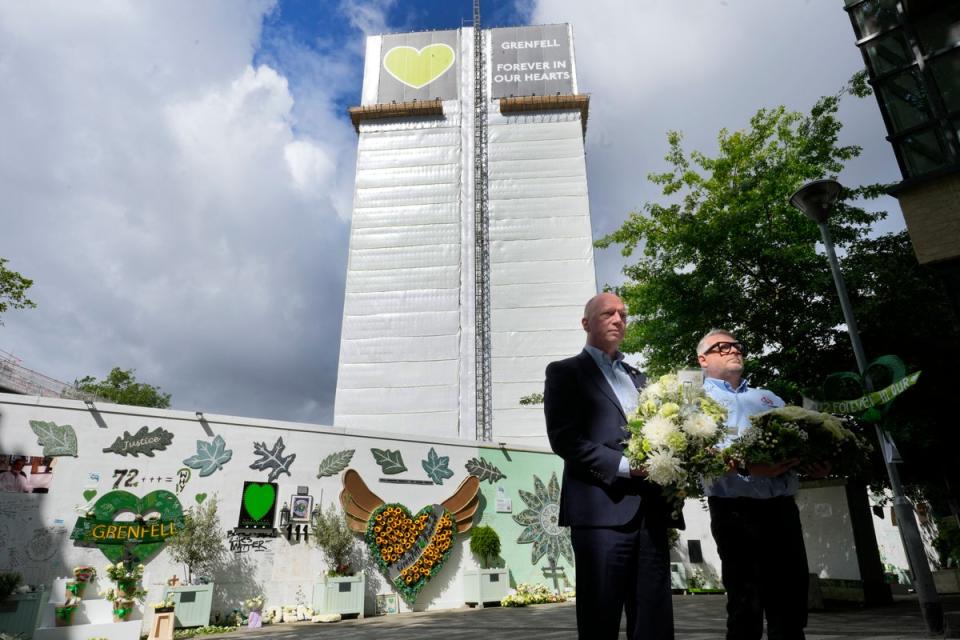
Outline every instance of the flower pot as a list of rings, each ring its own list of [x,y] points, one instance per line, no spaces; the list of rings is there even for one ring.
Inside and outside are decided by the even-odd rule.
[[[73,622],[73,618],[76,610],[76,606],[55,607],[55,623],[56,627],[72,626]]]
[[[116,600],[113,605],[113,622],[125,622],[133,611],[134,604],[134,600]]]
[[[468,604],[475,604],[481,608],[487,603],[498,603],[507,596],[510,586],[507,568],[464,570],[463,576],[464,590],[464,601]]]
[[[153,609],[155,614],[156,613],[166,613],[173,612],[174,610],[174,606],[171,606],[167,607],[156,607]]]
[[[136,593],[138,586],[138,580],[121,580],[117,582],[118,591],[125,595],[132,596]]]
[[[362,619],[364,614],[365,577],[363,571],[354,576],[346,577],[329,577],[323,574],[313,588],[312,608],[314,612],[319,614],[338,613],[342,615],[355,614]]]
[[[75,581],[82,583],[90,583],[96,576],[96,570],[92,567],[77,567],[74,570]]]
[[[82,598],[87,583],[75,580],[68,580],[65,585],[65,597],[68,601],[71,597]]]

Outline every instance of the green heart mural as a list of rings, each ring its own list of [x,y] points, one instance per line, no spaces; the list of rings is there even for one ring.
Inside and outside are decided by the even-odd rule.
[[[455,56],[453,48],[446,44],[435,43],[418,50],[409,46],[396,46],[387,51],[383,59],[384,68],[398,81],[415,89],[419,89],[431,83],[445,73],[454,64]]]
[[[261,520],[270,510],[274,506],[276,498],[276,489],[273,484],[269,484],[248,483],[244,490],[243,499],[243,505],[246,510],[248,515],[254,520]]]
[[[384,504],[377,508],[370,517],[365,535],[365,540],[373,557],[383,573],[408,603],[412,605],[427,582],[439,572],[452,551],[456,531],[453,515],[441,505],[428,505],[412,516],[406,506],[398,504]]]
[[[183,527],[183,512],[182,505],[174,494],[165,490],[156,490],[140,498],[129,492],[119,490],[109,492],[98,499],[86,516],[78,519],[71,534],[72,539],[85,546],[97,546],[112,563],[122,561],[128,553],[133,562],[145,564],[161,550],[166,539]],[[133,521],[116,521],[118,515],[130,513],[138,518]],[[144,519],[155,514],[160,518]]]

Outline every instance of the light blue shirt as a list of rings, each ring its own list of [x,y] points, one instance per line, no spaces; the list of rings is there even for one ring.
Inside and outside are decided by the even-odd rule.
[[[750,388],[744,379],[736,389],[724,380],[707,377],[704,383],[705,393],[724,407],[728,412],[726,424],[728,433],[721,446],[726,447],[750,424],[749,417],[771,409],[784,406],[784,401],[775,394],[763,388]],[[705,487],[705,495],[715,497],[742,497],[762,499],[794,495],[799,487],[799,480],[796,472],[790,471],[779,476],[771,478],[754,476],[742,476],[736,473],[729,473],[715,480]]]
[[[623,354],[618,352],[613,360],[605,352],[591,345],[585,345],[585,349],[591,356],[603,374],[605,379],[615,394],[625,414],[628,415],[637,409],[639,393],[631,377],[623,365]],[[630,466],[626,457],[622,457],[618,469],[618,476],[625,477],[630,477]]]

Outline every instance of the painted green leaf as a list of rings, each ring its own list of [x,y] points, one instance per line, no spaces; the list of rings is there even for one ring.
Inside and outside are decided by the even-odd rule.
[[[506,477],[498,468],[484,458],[480,457],[470,459],[466,464],[466,469],[470,475],[476,476],[481,482],[486,481],[492,484]]]
[[[58,425],[53,422],[35,421],[31,420],[29,423],[31,428],[38,437],[38,442],[43,448],[43,456],[77,456],[78,444],[76,433],[71,425]]]
[[[377,464],[380,465],[383,473],[388,475],[399,474],[407,470],[399,450],[394,451],[371,448],[371,451]]]
[[[208,443],[201,440],[197,440],[197,454],[188,458],[183,460],[184,464],[191,468],[199,470],[201,478],[212,474],[216,471],[222,469],[223,465],[230,461],[232,457],[232,450],[226,449],[225,442],[221,435],[217,435],[212,442]]]
[[[265,442],[254,442],[254,454],[260,458],[250,465],[250,469],[261,470],[271,469],[268,477],[268,482],[274,482],[282,472],[291,475],[289,468],[296,457],[295,453],[283,457],[283,453],[285,446],[282,437],[279,437],[271,449],[267,447]]]
[[[342,471],[347,467],[355,452],[352,448],[351,450],[345,450],[333,453],[323,459],[319,465],[317,478],[320,478],[334,475]]]
[[[448,479],[454,475],[453,471],[449,469],[449,456],[439,456],[432,446],[426,459],[422,461],[422,465],[427,474],[435,484],[442,485],[444,479]]]
[[[137,457],[142,453],[149,457],[154,457],[154,450],[164,451],[172,442],[174,434],[159,427],[151,431],[148,426],[144,426],[133,435],[125,430],[123,436],[118,436],[111,446],[103,449],[103,452],[111,452],[125,456],[130,455]]]

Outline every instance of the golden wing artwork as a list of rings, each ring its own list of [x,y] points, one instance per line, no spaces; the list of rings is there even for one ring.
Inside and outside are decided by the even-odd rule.
[[[376,509],[386,502],[370,490],[357,471],[348,468],[342,476],[343,489],[340,494],[340,501],[346,515],[348,524],[351,530],[362,534],[366,531],[369,518]],[[480,482],[477,477],[472,475],[464,479],[454,493],[440,504],[451,513],[456,523],[457,533],[464,533],[472,527],[474,516],[478,508],[480,499],[479,492]]]

